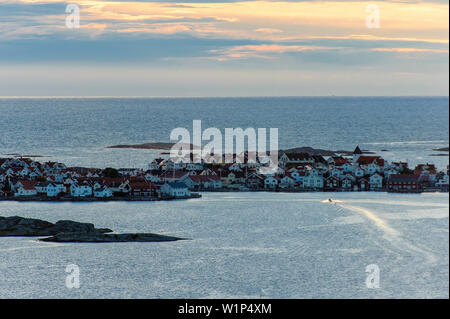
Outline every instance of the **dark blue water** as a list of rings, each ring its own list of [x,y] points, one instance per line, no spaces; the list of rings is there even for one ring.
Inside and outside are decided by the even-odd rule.
[[[60,158],[68,161],[77,160],[87,164],[103,166],[101,158],[107,157],[110,164],[124,165],[142,162],[114,161],[115,153],[102,154],[105,146],[124,143],[140,143],[152,141],[168,141],[171,130],[177,127],[185,127],[192,131],[192,119],[202,120],[203,128],[214,127],[221,129],[228,127],[279,128],[279,148],[306,146],[330,149],[353,149],[356,144],[375,151],[388,150],[386,156],[400,156],[402,160],[433,161],[443,165],[448,162],[448,158],[429,157],[432,148],[448,146],[449,134],[449,97],[407,97],[403,98],[381,97],[293,97],[276,98],[80,98],[0,99],[0,153],[32,153]],[[117,158],[124,154],[117,150]]]

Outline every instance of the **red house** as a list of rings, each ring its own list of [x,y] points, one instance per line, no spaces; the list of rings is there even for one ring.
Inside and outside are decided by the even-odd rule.
[[[148,181],[134,181],[129,183],[130,188],[130,192],[133,197],[151,197],[156,196],[156,189],[152,183]]]
[[[388,179],[387,184],[387,190],[391,192],[420,192],[419,179],[419,175],[409,174],[391,174]]]

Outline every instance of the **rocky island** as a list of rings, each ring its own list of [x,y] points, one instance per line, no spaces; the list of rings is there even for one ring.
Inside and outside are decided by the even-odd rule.
[[[444,147],[442,148],[436,148],[432,150],[434,151],[444,151],[449,152],[449,147]]]
[[[113,232],[111,229],[103,228],[96,229],[92,223],[83,223],[67,220],[58,221],[54,224],[50,222],[38,219],[19,217],[20,216],[4,217],[0,216],[0,237],[30,237],[51,236],[39,239],[40,241],[55,242],[158,242],[184,240],[180,238],[149,233],[107,234]]]
[[[176,143],[166,142],[148,142],[150,143],[136,144],[125,144],[108,146],[105,148],[115,149],[113,148],[124,149],[138,149],[159,150],[170,150],[175,144]],[[191,147],[192,150],[193,146],[194,145],[183,144],[187,147]]]
[[[332,150],[318,149],[311,147],[307,146],[304,146],[281,150],[280,149],[279,153],[307,153],[311,155],[326,156],[348,155],[352,155],[353,151],[343,150],[338,150],[334,151]],[[105,148],[114,149],[136,149],[157,150],[161,150],[170,151],[175,144],[170,142],[148,142],[150,143],[134,144],[123,144],[108,146]],[[178,144],[181,146],[190,147],[192,151],[193,147],[198,148],[191,144]],[[366,150],[361,150],[362,154],[374,154],[373,152]],[[166,152],[163,154],[171,154]]]
[[[53,236],[40,239],[40,241],[53,242],[90,242],[95,243],[128,242],[163,242],[172,241],[183,240],[185,239],[174,237],[161,235],[150,233],[134,233],[116,234],[94,233],[60,233]]]

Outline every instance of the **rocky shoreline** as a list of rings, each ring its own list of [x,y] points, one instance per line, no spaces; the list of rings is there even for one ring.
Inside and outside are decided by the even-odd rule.
[[[162,242],[184,240],[180,238],[149,233],[135,233],[113,234],[91,233],[60,233],[50,237],[39,239],[39,241],[52,242],[85,242],[100,243],[123,242]]]
[[[147,233],[108,234],[114,232],[110,229],[106,228],[95,228],[93,224],[89,223],[83,223],[67,220],[62,220],[54,223],[38,219],[19,217],[20,216],[4,217],[0,216],[0,237],[30,237],[51,236],[38,240],[49,242],[110,242],[161,242],[183,240],[183,238]]]
[[[126,144],[107,146],[106,148],[112,149],[116,148],[121,149],[138,149],[159,150],[170,150],[175,144],[176,143],[166,142],[150,142],[152,143],[134,144]],[[193,144],[183,144],[187,147],[191,147],[191,149],[193,148]]]
[[[442,148],[436,148],[432,150],[434,151],[444,151],[449,152],[449,147],[444,147]]]

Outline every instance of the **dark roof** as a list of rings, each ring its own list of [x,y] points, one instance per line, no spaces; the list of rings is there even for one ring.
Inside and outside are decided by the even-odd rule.
[[[358,145],[357,145],[353,153],[354,154],[363,154],[361,150]]]
[[[166,171],[163,173],[163,177],[168,178],[179,178],[183,177],[188,174],[190,174],[187,172],[178,170],[174,171],[175,170],[169,170],[171,171]]]
[[[312,155],[312,157],[316,163],[321,163],[326,164],[327,162],[323,156],[319,155]]]
[[[311,155],[310,157],[309,153],[285,153],[285,155],[290,159],[288,160],[295,161],[302,161],[309,160],[311,159]]]
[[[51,183],[46,181],[44,182],[40,182],[36,183],[36,185],[34,186],[39,187],[46,187]]]

